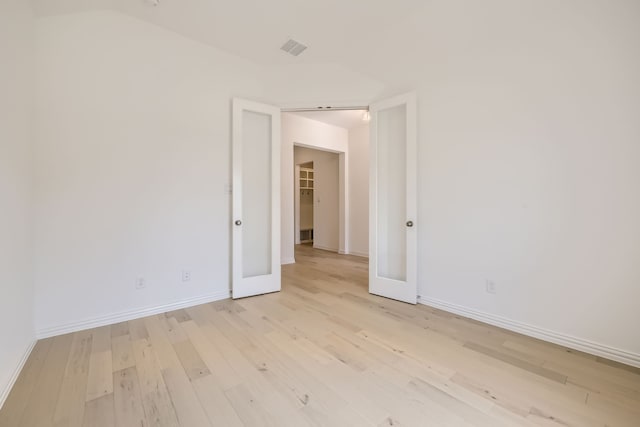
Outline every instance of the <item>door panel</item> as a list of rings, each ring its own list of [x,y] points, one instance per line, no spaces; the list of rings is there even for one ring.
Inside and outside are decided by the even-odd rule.
[[[232,294],[233,298],[241,298],[280,290],[280,112],[279,108],[240,99],[233,99],[233,261]]]
[[[417,300],[417,271],[416,182],[416,99],[414,94],[400,96],[370,106],[371,120],[371,190],[370,213],[370,292],[379,295],[415,304]]]
[[[397,191],[406,187],[406,108],[404,104],[387,109],[379,111],[377,125],[377,146],[378,150],[377,173],[376,181],[378,186],[377,203],[378,214],[377,229],[377,275],[384,278],[406,281],[406,235],[405,230],[406,208],[406,191]]]
[[[242,242],[243,251],[242,256],[243,266],[242,277],[245,278],[271,274],[271,216],[271,199],[272,195],[271,186],[271,132],[271,115],[249,111],[243,111],[243,152],[242,159],[243,163],[242,200],[243,214]]]

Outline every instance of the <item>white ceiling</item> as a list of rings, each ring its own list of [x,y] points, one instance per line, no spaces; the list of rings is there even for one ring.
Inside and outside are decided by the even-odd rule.
[[[553,2],[553,10],[547,6],[535,7],[538,1],[474,0],[242,0],[160,0],[160,5],[154,8],[145,0],[32,0],[36,14],[42,16],[100,9],[111,9],[164,28],[246,59],[277,74],[281,68],[300,69],[302,74],[324,76],[326,72],[340,71],[325,80],[340,84],[349,72],[359,75],[365,87],[380,86],[386,95],[415,89],[426,80],[437,86],[439,81],[450,79],[452,70],[480,77],[500,78],[500,74],[509,71],[493,67],[495,58],[517,58],[511,64],[527,64],[531,55],[523,47],[539,42],[552,49],[555,45],[553,39],[544,40],[545,34],[538,29],[552,18],[560,21],[575,14],[575,2]],[[297,58],[280,50],[280,46],[290,37],[310,47]],[[280,85],[290,84],[285,72]],[[295,92],[295,88],[287,88],[289,92]]]
[[[406,22],[423,9],[423,2],[419,0],[324,0],[320,1],[280,0],[160,0],[160,6],[153,7],[145,0],[32,0],[36,14],[42,16],[102,9],[112,9],[171,30],[262,65],[299,64],[339,64],[383,82],[377,73],[387,66],[398,71],[397,64],[388,64],[395,56],[394,51],[411,49],[412,45],[406,33]],[[306,45],[308,49],[298,57],[294,57],[280,50],[280,46],[290,37]]]
[[[347,129],[351,129],[362,125],[366,123],[363,119],[364,110],[347,110],[343,111],[323,111],[295,112],[287,113],[300,116],[320,122]]]
[[[160,0],[160,5],[154,8],[145,0],[32,0],[36,13],[41,16],[99,9],[111,9],[162,27],[246,59],[277,73],[280,67],[298,68],[308,75],[324,75],[326,69],[332,72],[340,67],[339,73],[325,80],[338,84],[347,80],[339,76],[352,72],[360,75],[367,86],[380,85],[387,95],[415,89],[427,81],[437,90],[442,81],[450,81],[453,73],[469,74],[470,79],[500,80],[502,75],[515,75],[520,71],[526,74],[535,62],[535,55],[548,55],[548,51],[560,50],[556,53],[561,57],[572,50],[556,42],[553,32],[541,31],[546,26],[562,25],[563,21],[575,18],[576,8],[580,1],[436,0]],[[279,49],[289,36],[310,47],[296,58]],[[499,65],[507,57],[509,69]],[[288,85],[286,74],[279,84]],[[295,88],[287,88],[289,92],[295,92]],[[574,35],[580,41],[580,32]]]

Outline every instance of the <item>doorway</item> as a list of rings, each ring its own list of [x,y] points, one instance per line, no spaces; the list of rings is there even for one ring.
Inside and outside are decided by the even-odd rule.
[[[266,284],[266,280],[274,276],[273,268],[260,273],[256,276],[241,276],[246,273],[246,257],[255,254],[242,252],[242,242],[250,236],[243,220],[244,207],[251,203],[243,203],[246,189],[235,184],[256,178],[251,161],[242,161],[242,156],[254,143],[268,149],[261,158],[270,159],[262,176],[270,185],[270,195],[262,205],[261,213],[268,214],[271,220],[263,225],[271,251],[265,252],[267,262],[283,264],[295,263],[294,190],[294,146],[317,148],[338,154],[340,171],[338,197],[340,207],[338,253],[349,254],[352,239],[350,228],[353,223],[362,222],[351,217],[350,178],[349,168],[351,163],[347,129],[337,130],[336,126],[324,127],[317,120],[315,127],[323,127],[323,132],[309,132],[306,128],[315,121],[291,111],[275,116],[276,107],[243,100],[234,100],[233,128],[234,176],[233,209],[235,229],[233,243],[234,261],[232,288],[235,299],[236,282],[250,281],[256,284],[253,295],[273,291]],[[373,104],[369,108],[371,116],[370,157],[368,163],[369,188],[359,194],[366,194],[371,201],[366,219],[369,223],[369,292],[375,294],[415,304],[417,300],[417,231],[415,226],[417,202],[416,185],[416,98],[414,94],[406,94]],[[314,211],[314,244],[317,244],[317,212]],[[317,178],[317,166],[314,161],[313,176]],[[286,121],[299,123],[288,127]],[[307,124],[299,127],[301,120]]]
[[[314,229],[318,229],[314,222],[316,217],[314,214],[316,210],[314,204],[317,199],[316,194],[314,161],[304,163],[296,164],[295,168],[296,174],[296,198],[295,205],[296,211],[295,215],[296,221],[296,244],[309,244],[313,246],[314,240]],[[298,152],[293,155],[299,155]],[[294,147],[294,151],[298,151]]]
[[[367,258],[368,254],[368,216],[369,160],[368,156],[369,134],[369,122],[365,116],[366,110],[355,111],[285,112],[282,116],[283,150],[282,224],[283,264],[295,262],[293,246],[309,239],[313,227],[313,247],[343,254],[352,254]],[[313,226],[299,218],[300,212],[313,209]],[[304,180],[308,173],[313,173],[313,181]],[[291,180],[291,192],[288,196],[287,179]],[[293,215],[289,222],[285,216],[290,209]],[[313,162],[313,171],[307,169]],[[286,170],[287,165],[289,161],[290,172]],[[303,205],[312,201],[312,205]]]
[[[345,253],[343,248],[348,245],[341,238],[341,223],[346,223],[349,219],[340,202],[340,154],[301,146],[294,146],[295,181],[296,187],[294,194],[296,244],[311,244],[314,248],[339,253]],[[346,241],[349,236],[344,233]],[[343,180],[345,184],[349,180]]]

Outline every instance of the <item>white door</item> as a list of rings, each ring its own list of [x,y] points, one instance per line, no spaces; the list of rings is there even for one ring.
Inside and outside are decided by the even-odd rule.
[[[240,99],[233,99],[233,204],[232,299],[278,291],[281,289],[280,252],[280,187],[281,113],[277,107]]]
[[[415,94],[407,94],[370,105],[371,125],[370,142],[370,254],[369,289],[370,293],[414,304],[417,302],[417,186],[417,141],[416,98]]]

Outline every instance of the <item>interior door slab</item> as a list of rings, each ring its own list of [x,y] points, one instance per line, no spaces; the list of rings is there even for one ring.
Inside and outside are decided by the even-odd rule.
[[[371,125],[370,142],[370,238],[369,289],[370,293],[414,304],[417,302],[417,122],[416,114],[417,102],[415,94],[405,94],[370,105]]]
[[[233,126],[232,140],[233,152],[233,184],[232,295],[234,299],[278,291],[281,289],[280,254],[280,184],[281,112],[277,107],[241,99],[233,99]]]

